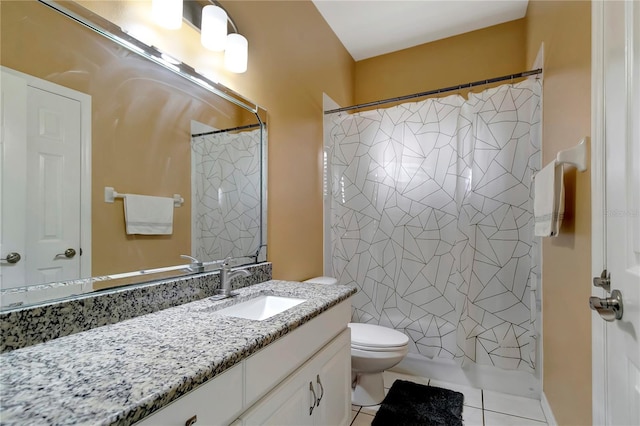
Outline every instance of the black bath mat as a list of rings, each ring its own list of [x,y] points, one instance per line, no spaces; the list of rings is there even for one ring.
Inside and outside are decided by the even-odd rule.
[[[446,426],[462,426],[462,414],[464,397],[461,393],[446,389],[424,385],[402,380],[396,380],[385,397],[371,425],[376,426],[407,426],[411,425]]]

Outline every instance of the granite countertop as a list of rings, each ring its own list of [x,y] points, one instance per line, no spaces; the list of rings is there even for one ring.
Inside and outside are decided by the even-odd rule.
[[[238,297],[217,301],[204,299],[6,353],[0,356],[0,423],[9,425],[38,424],[131,424],[143,418],[210,379],[355,293],[355,288],[350,286],[333,286],[272,280],[238,290]],[[303,303],[263,321],[257,321],[220,315],[216,310],[252,297],[258,294],[272,294],[307,299]]]

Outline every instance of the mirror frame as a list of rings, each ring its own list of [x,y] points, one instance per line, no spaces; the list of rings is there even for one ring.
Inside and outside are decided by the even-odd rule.
[[[136,54],[157,64],[192,83],[229,102],[254,114],[260,128],[260,186],[261,190],[260,207],[260,226],[259,245],[255,255],[234,259],[234,266],[254,265],[267,261],[267,252],[266,199],[267,195],[266,180],[267,145],[266,124],[267,113],[265,109],[252,102],[240,94],[196,72],[194,68],[183,62],[171,63],[162,58],[163,52],[157,48],[146,44],[128,34],[119,26],[72,1],[38,0],[38,2],[60,13],[70,19]],[[76,294],[38,301],[0,306],[0,312],[6,312],[58,301],[71,299],[93,293],[103,293],[120,290],[127,286],[198,274],[189,270],[193,263],[98,276],[60,282],[52,282],[32,285],[2,290],[2,294],[40,291],[44,289],[74,285],[84,288],[89,284],[109,282],[115,284],[106,288],[87,290]],[[204,262],[205,267],[215,267],[221,264],[222,259]],[[243,262],[237,260],[252,258],[252,262]]]

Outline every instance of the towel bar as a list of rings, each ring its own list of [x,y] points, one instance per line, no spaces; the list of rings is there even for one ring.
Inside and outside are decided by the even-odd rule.
[[[116,198],[124,198],[125,194],[119,193],[112,187],[104,187],[104,198],[106,203],[113,203]],[[173,194],[174,207],[181,207],[184,203],[184,198],[179,195],[181,194]]]
[[[577,171],[583,172],[587,170],[587,151],[586,147],[587,141],[587,137],[585,137],[574,147],[569,149],[558,151],[556,158],[556,163],[561,163],[570,165],[576,167]]]

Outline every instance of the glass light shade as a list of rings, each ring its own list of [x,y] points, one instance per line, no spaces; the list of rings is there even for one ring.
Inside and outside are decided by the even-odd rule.
[[[213,51],[222,51],[226,48],[227,34],[227,13],[220,7],[213,5],[207,5],[202,9],[201,34],[201,44],[206,48]]]
[[[234,33],[227,36],[227,44],[224,56],[224,64],[226,69],[234,73],[243,73],[247,70],[248,54],[248,42],[246,38],[239,34]]]
[[[183,15],[183,0],[152,0],[152,19],[159,25],[168,29],[177,29],[181,28]]]

